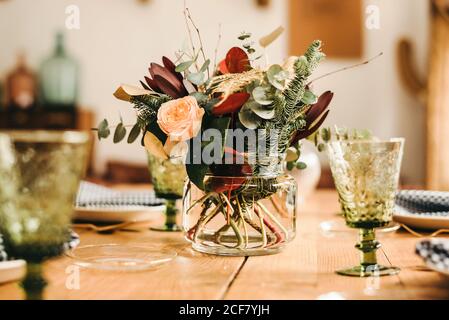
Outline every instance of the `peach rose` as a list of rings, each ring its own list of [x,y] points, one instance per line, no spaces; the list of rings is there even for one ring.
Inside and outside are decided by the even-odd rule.
[[[158,111],[157,118],[157,122],[162,131],[167,134],[172,142],[179,141],[186,141],[197,135],[201,127],[202,118],[205,112],[202,108],[199,107],[196,99],[190,95],[179,99],[169,101],[161,105]]]

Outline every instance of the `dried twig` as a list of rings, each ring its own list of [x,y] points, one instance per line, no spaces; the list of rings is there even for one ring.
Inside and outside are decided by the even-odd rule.
[[[221,29],[221,22],[219,25],[219,30],[217,43],[214,53],[215,51],[214,64],[214,70],[218,69],[217,68],[217,61],[218,51],[222,36]]]
[[[195,30],[197,34],[198,39],[200,46],[200,48],[199,49],[202,55],[204,62],[207,60],[206,57],[202,40],[199,28],[196,25],[191,15],[190,11],[186,6],[185,8],[185,12],[187,15],[187,17]],[[210,77],[210,73],[209,66],[207,68],[208,75],[208,79]]]
[[[365,65],[382,56],[383,54],[383,52],[382,52],[370,59],[361,63],[350,66],[345,67],[331,72],[327,73],[312,80],[306,85],[310,86],[313,83],[321,79],[340,72],[355,68]]]

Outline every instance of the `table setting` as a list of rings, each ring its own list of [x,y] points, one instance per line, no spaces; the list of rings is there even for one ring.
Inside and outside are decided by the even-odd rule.
[[[399,189],[402,159],[407,143],[403,137],[381,139],[366,130],[324,127],[324,123],[332,108],[334,92],[315,93],[316,69],[326,56],[320,39],[313,41],[301,56],[293,56],[278,64],[269,64],[264,52],[283,32],[282,26],[258,40],[256,50],[252,33],[242,32],[224,57],[207,58],[201,36],[188,10],[184,10],[191,41],[171,59],[166,56],[151,64],[139,87],[123,84],[112,94],[135,111],[136,122],[130,125],[105,119],[91,132],[59,131],[0,131],[0,299],[309,299],[449,299],[449,192]],[[92,134],[101,141],[112,136],[113,142],[139,143],[146,154],[151,183],[140,187],[131,184],[120,188],[85,181],[89,144]],[[303,199],[296,179],[288,173],[293,169],[308,170],[301,153],[306,139],[327,156],[336,190],[316,190]],[[336,71],[344,71],[373,62],[380,54],[367,62]]]

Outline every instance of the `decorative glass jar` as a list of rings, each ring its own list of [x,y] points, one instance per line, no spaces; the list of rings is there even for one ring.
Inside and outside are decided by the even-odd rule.
[[[254,174],[243,174],[244,170],[233,170],[239,165],[221,165],[204,177],[204,191],[189,181],[186,183],[183,201],[183,227],[186,239],[192,243],[193,249],[200,252],[219,255],[234,256],[241,256],[264,255],[277,253],[288,243],[294,239],[296,230],[296,194],[297,186],[295,180],[284,172],[280,162],[274,169]],[[230,174],[231,172],[240,174]]]

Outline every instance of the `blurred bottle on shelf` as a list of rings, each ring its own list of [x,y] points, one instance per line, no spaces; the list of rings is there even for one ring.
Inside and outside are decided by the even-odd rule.
[[[53,55],[46,59],[42,64],[40,71],[40,93],[43,107],[53,109],[71,109],[75,108],[77,102],[79,70],[77,62],[69,56],[66,52],[64,44],[64,35],[60,31],[56,36],[56,43]]]
[[[34,72],[29,69],[26,63],[24,54],[18,54],[17,64],[14,70],[7,75],[5,86],[6,106],[7,110],[31,110],[35,108],[37,104],[37,81]]]

